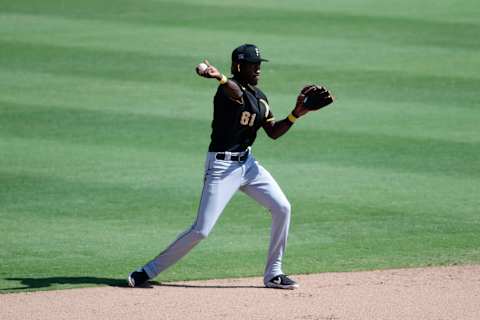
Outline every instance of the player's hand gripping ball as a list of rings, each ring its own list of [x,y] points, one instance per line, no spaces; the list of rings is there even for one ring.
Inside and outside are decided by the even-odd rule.
[[[207,78],[215,78],[220,79],[218,78],[222,75],[218,69],[214,66],[209,63],[208,60],[203,60],[205,61],[197,65],[195,69],[197,74],[202,77]]]
[[[198,64],[196,67],[196,71],[198,75],[203,75],[206,70],[208,67],[208,65],[202,62],[203,63]]]
[[[331,104],[335,99],[331,92],[324,86],[314,85],[308,85],[303,88],[301,92],[304,96],[303,104],[306,109],[313,110],[318,110]]]

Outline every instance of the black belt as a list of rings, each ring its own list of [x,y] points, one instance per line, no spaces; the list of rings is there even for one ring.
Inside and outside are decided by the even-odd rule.
[[[241,155],[231,155],[230,157],[230,161],[237,161],[242,162],[246,160],[247,160],[249,153],[248,151]],[[225,154],[226,153],[217,153],[216,155],[216,159],[219,160],[224,160],[227,158]]]

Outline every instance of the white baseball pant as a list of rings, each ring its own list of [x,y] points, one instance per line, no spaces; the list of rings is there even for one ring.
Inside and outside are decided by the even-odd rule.
[[[254,199],[269,210],[272,216],[270,242],[266,267],[264,273],[264,283],[282,273],[282,259],[286,246],[289,228],[291,207],[289,202],[279,186],[270,173],[259,164],[250,151],[247,159],[243,162],[223,160],[218,160],[215,152],[208,152],[205,165],[205,179],[199,207],[196,220],[191,227],[179,235],[177,239],[155,258],[143,267],[149,277],[153,278],[185,256],[190,250],[210,233],[222,212],[237,190],[241,190]],[[226,152],[226,159],[235,154]]]

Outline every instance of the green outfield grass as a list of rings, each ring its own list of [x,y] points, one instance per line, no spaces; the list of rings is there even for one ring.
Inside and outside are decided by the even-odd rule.
[[[480,114],[478,93],[480,88],[480,4],[476,1],[404,1],[392,3],[388,1],[215,1],[211,0],[171,2],[149,0],[87,1],[0,1],[0,292],[122,284],[127,274],[157,254],[194,220],[202,185],[203,163],[209,141],[212,99],[217,83],[196,77],[193,66],[205,58],[227,73],[231,49],[245,42],[256,43],[270,62],[263,66],[260,86],[267,94],[276,118],[284,118],[293,107],[297,92],[305,83],[325,83],[339,98],[334,105],[299,120],[289,134],[274,142],[261,133],[253,149],[257,158],[274,175],[292,203],[293,213],[285,269],[289,274],[402,267],[480,263]],[[156,279],[162,281],[262,275],[269,237],[269,213],[243,194],[238,194],[227,208],[211,235],[183,260]]]

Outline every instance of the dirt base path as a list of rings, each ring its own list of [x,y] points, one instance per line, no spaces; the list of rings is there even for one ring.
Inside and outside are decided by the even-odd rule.
[[[0,319],[70,319],[130,319],[309,319],[335,320],[344,319],[420,319],[427,320],[480,319],[480,266],[424,268],[345,273],[327,273],[311,275],[301,275],[294,277],[301,284],[301,288],[293,291],[261,288],[261,278],[254,278],[167,283],[148,289],[136,289],[116,287],[108,287],[0,295]]]

